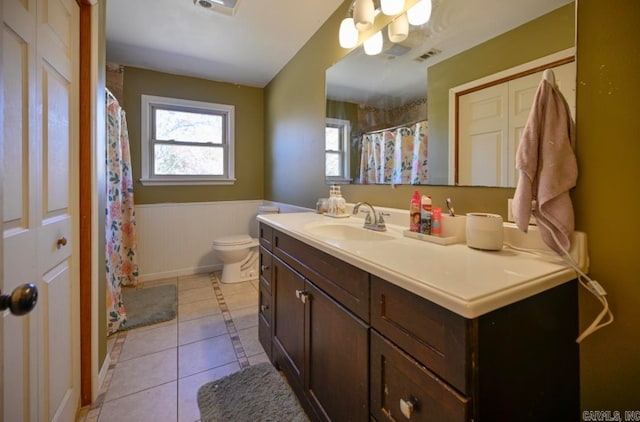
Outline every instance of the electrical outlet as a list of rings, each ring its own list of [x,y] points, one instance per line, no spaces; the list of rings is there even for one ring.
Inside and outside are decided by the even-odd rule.
[[[513,198],[509,198],[508,200],[508,204],[507,221],[510,222],[515,222],[515,219],[513,215],[512,208],[512,204]],[[529,221],[529,225],[537,225],[537,223],[534,216],[532,214]]]
[[[513,216],[512,209],[512,204],[513,198],[509,198],[508,200],[508,204],[507,221],[509,222],[513,222],[515,221]]]

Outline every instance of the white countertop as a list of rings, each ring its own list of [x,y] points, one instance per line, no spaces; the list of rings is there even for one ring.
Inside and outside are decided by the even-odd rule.
[[[482,251],[469,248],[464,243],[445,246],[403,237],[402,232],[404,227],[389,225],[384,235],[392,238],[378,241],[333,239],[313,234],[308,228],[322,223],[354,225],[359,228],[364,220],[356,218],[335,219],[311,212],[259,215],[258,220],[286,234],[448,309],[464,317],[473,318],[547,290],[576,278],[576,272],[558,257],[551,255],[541,256],[504,247],[501,251]]]

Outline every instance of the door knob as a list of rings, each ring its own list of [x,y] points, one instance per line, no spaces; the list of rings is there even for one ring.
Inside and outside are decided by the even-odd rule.
[[[37,288],[33,283],[29,283],[16,287],[10,295],[0,295],[0,312],[8,308],[13,315],[21,316],[30,312],[35,306],[37,302],[38,294]]]

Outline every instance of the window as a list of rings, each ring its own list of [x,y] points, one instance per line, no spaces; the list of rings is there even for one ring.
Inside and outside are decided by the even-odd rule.
[[[145,185],[216,184],[231,184],[235,181],[234,176],[234,106],[161,97],[142,95],[142,122],[141,127],[142,177],[141,182]]]
[[[350,182],[349,175],[349,142],[351,130],[351,126],[349,121],[340,119],[327,118],[325,129],[325,174],[327,182],[334,183],[346,183]]]

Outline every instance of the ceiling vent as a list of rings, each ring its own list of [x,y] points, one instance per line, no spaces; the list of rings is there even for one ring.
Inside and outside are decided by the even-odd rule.
[[[426,61],[428,59],[433,56],[441,53],[441,51],[437,49],[433,48],[419,56],[414,59],[415,61],[422,62]]]
[[[227,15],[231,16],[235,15],[238,6],[239,0],[193,0],[194,5],[201,7],[201,8],[221,13]]]
[[[393,45],[382,53],[389,59],[394,59],[404,55],[405,54],[411,50],[411,48],[405,46],[400,44],[393,44]]]

